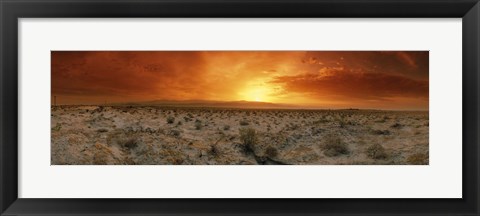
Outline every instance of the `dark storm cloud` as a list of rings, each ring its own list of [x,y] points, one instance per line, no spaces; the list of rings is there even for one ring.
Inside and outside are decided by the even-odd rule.
[[[318,67],[338,67],[340,66],[350,70],[368,72],[393,74],[422,79],[428,79],[429,67],[429,56],[428,51],[322,51],[320,52],[307,52],[302,62],[308,64]]]
[[[293,76],[283,76],[277,77],[271,82],[283,86],[285,92],[291,92],[308,93],[313,96],[319,98],[349,98],[362,99],[384,99],[394,97],[406,97],[428,99],[428,80],[418,80],[402,76],[382,73],[360,72],[342,71],[330,71],[327,76],[320,73],[316,74],[304,74]]]
[[[81,96],[92,95],[96,96],[105,95],[109,96],[114,95],[125,96],[166,95],[174,92],[178,90],[189,90],[188,86],[201,82],[201,73],[203,69],[203,60],[201,53],[193,52],[118,52],[114,51],[106,52],[75,52],[52,51],[52,94],[83,95]]]

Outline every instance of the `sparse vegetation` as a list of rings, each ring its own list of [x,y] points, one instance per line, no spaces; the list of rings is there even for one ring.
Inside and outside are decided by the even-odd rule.
[[[95,150],[95,152],[93,156],[93,164],[96,165],[104,165],[108,164],[109,160],[109,157],[111,154],[112,153],[110,149],[109,149],[104,145],[100,143],[96,143],[94,146]]]
[[[367,149],[367,153],[368,157],[372,158],[373,159],[386,159],[387,157],[387,155],[384,147],[378,143],[370,145]]]
[[[203,125],[201,121],[196,121],[195,124],[195,129],[198,130],[202,129]]]
[[[391,128],[399,129],[403,127],[403,125],[399,123],[396,123],[392,125]]]
[[[335,135],[331,134],[325,137],[321,146],[322,149],[325,155],[331,157],[342,155],[349,154],[349,150],[347,144],[339,137]]]
[[[219,156],[220,152],[219,148],[215,145],[212,145],[211,147],[210,145],[209,154],[215,157]]]
[[[181,133],[179,130],[171,130],[170,133],[172,136],[179,137]]]
[[[133,138],[131,138],[129,139],[124,142],[123,142],[122,146],[128,149],[132,149],[137,147],[138,146],[138,142],[137,139]]]
[[[249,125],[249,122],[246,120],[242,120],[238,123],[242,126],[246,126]]]
[[[201,164],[386,164],[428,164],[428,132],[428,112],[420,112],[352,110],[295,110],[243,109],[230,108],[225,109],[198,107],[174,107],[106,106],[101,109],[94,106],[56,106],[51,113],[51,138],[52,164]]]
[[[265,155],[270,158],[275,158],[278,154],[278,150],[275,148],[271,146],[269,146],[265,151]]]
[[[377,135],[389,135],[392,133],[388,130],[372,130],[372,134]]]
[[[412,155],[411,155],[407,158],[407,162],[410,164],[415,165],[428,165],[429,161],[429,157],[428,153],[416,153]]]
[[[55,127],[52,128],[53,131],[58,131],[62,128],[61,124],[59,124],[57,123]]]
[[[254,150],[254,145],[256,144],[257,140],[256,133],[255,129],[251,128],[244,128],[240,129],[240,138],[243,144],[246,153],[247,152],[253,152]]]

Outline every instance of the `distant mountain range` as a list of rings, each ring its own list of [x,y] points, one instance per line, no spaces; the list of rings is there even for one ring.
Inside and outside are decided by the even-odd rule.
[[[293,108],[299,108],[298,106],[286,104],[280,104],[267,102],[263,102],[245,101],[244,100],[238,101],[220,101],[198,100],[153,100],[155,101],[136,102],[122,103],[110,104],[113,105],[136,106],[171,106],[194,107],[213,107],[236,108]]]

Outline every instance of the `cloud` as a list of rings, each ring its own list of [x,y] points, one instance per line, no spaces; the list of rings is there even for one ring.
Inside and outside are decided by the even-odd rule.
[[[173,95],[179,91],[185,92],[189,92],[189,86],[194,86],[201,83],[204,63],[201,54],[196,52],[117,52],[113,51],[99,52],[76,52],[52,51],[52,94],[66,95],[97,96],[109,96],[151,98]],[[195,91],[190,91],[192,95]]]
[[[429,51],[320,51],[314,52],[307,52],[302,61],[311,64],[307,67],[315,68],[316,67],[338,67],[340,66],[350,70],[375,73],[382,73],[393,74],[421,79],[428,79],[429,67]],[[315,64],[315,62],[319,62],[321,60],[322,65]]]
[[[424,99],[428,99],[429,89],[429,84],[427,80],[414,79],[404,76],[372,72],[355,72],[343,70],[330,70],[327,74],[321,73],[314,74],[312,73],[307,73],[294,76],[279,76],[274,78],[271,83],[281,86],[285,92],[290,92],[303,93],[319,99],[346,99],[350,98],[368,100],[374,99],[377,100],[386,100],[390,98],[404,97]]]
[[[255,97],[256,92],[262,92],[263,96],[271,102],[288,103],[319,103],[327,101],[352,105],[374,100],[387,102],[399,107],[403,107],[398,98],[408,98],[413,107],[428,107],[428,52],[423,51],[214,51],[51,51],[52,95],[58,96],[58,100],[63,103],[97,103],[106,100],[110,102],[120,102],[143,101],[162,99],[175,100],[248,100]]]

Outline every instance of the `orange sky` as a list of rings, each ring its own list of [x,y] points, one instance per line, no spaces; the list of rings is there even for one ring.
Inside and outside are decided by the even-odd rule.
[[[158,100],[200,100],[233,101],[241,100],[291,104],[312,108],[355,108],[428,110],[429,80],[429,58],[428,51],[51,51],[52,79],[52,95],[57,96],[57,104],[94,104],[124,102],[134,102]]]

